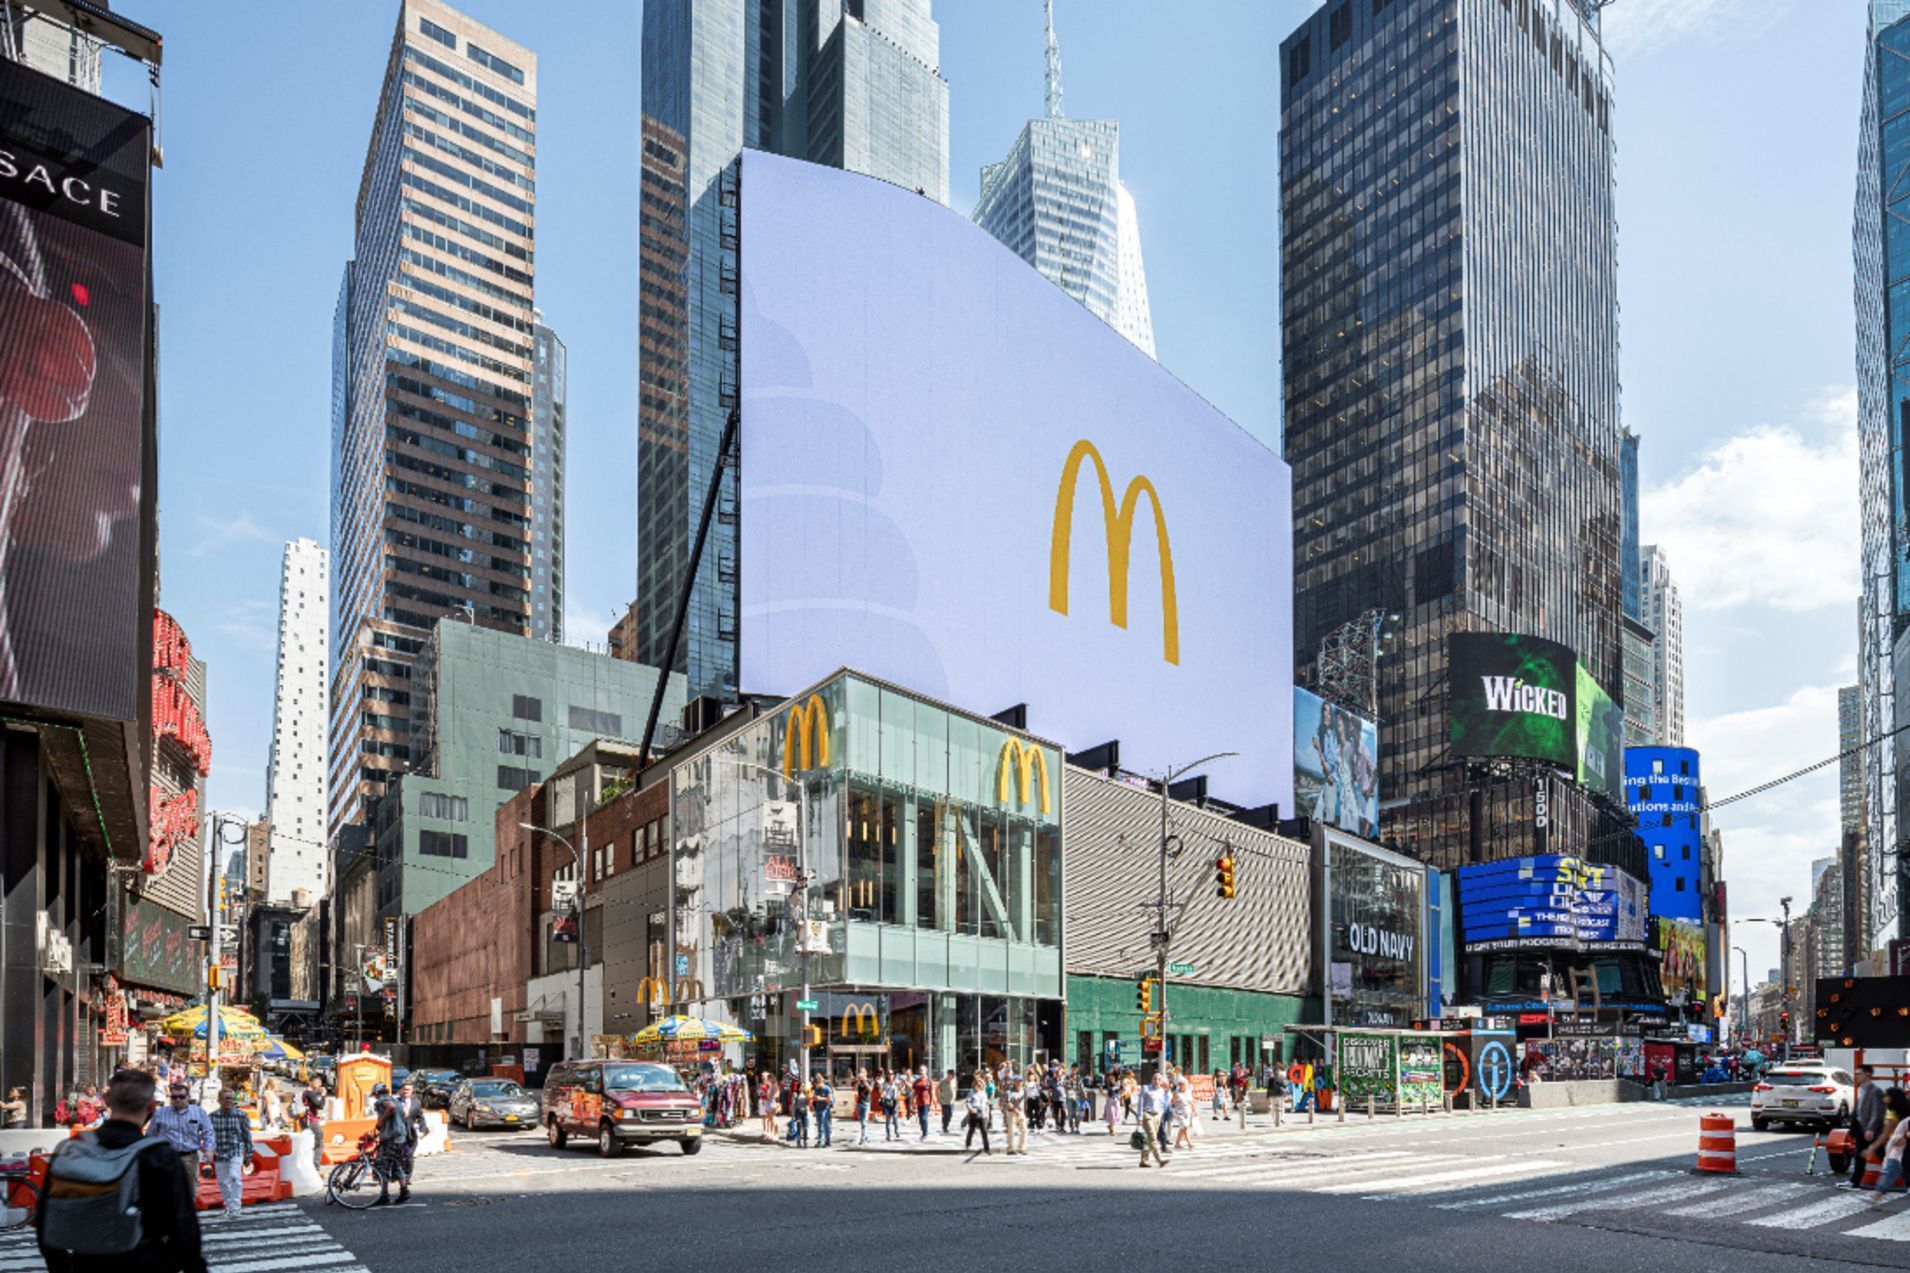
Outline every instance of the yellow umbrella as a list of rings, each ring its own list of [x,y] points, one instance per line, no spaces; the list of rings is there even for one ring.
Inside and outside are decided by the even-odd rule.
[[[219,1017],[220,1034],[223,1038],[240,1039],[252,1039],[265,1036],[266,1030],[249,1012],[241,1008],[221,1007]],[[174,1014],[162,1020],[159,1026],[164,1033],[175,1036],[207,1037],[207,1012],[206,1005],[198,1005]]]
[[[639,1044],[652,1044],[676,1041],[688,1042],[693,1041],[747,1042],[753,1039],[751,1032],[711,1019],[676,1015],[654,1023],[632,1036],[632,1041]]]

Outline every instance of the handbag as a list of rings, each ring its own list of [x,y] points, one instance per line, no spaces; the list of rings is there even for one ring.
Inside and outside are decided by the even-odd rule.
[[[1146,1134],[1140,1130],[1136,1130],[1131,1134],[1129,1143],[1132,1150],[1139,1152],[1145,1150],[1147,1146]]]

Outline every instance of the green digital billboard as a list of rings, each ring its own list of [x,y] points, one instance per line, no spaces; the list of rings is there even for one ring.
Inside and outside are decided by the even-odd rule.
[[[1577,766],[1577,696],[1580,680],[1575,652],[1567,646],[1541,638],[1504,633],[1460,633],[1449,636],[1448,661],[1451,702],[1450,740],[1454,754],[1461,757],[1518,757],[1547,762],[1573,772]]]
[[[1604,690],[1585,666],[1581,663],[1576,665],[1577,679],[1576,714],[1577,780],[1581,785],[1603,792],[1615,800],[1622,797],[1623,759],[1623,711]]]

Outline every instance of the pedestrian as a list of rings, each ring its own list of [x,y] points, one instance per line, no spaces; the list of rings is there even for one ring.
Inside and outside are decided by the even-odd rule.
[[[1150,1155],[1159,1167],[1166,1167],[1169,1157],[1162,1139],[1172,1099],[1165,1074],[1157,1070],[1150,1085],[1139,1092],[1140,1129],[1137,1134],[1140,1138],[1141,1167],[1148,1168]]]
[[[398,1101],[401,1114],[405,1122],[407,1137],[403,1153],[403,1167],[405,1186],[407,1195],[414,1170],[415,1158],[420,1143],[429,1131],[421,1098],[417,1094],[413,1081],[408,1077],[401,1085]]]
[[[234,1091],[228,1086],[219,1092],[217,1110],[209,1116],[214,1144],[212,1158],[225,1218],[234,1218],[242,1214],[243,1170],[253,1164],[254,1150],[248,1118],[238,1107]]]
[[[964,1124],[966,1132],[964,1150],[972,1148],[974,1138],[978,1131],[982,1140],[982,1153],[992,1156],[989,1138],[988,1111],[988,1098],[983,1077],[978,1072],[970,1088],[965,1104],[966,1110]]]
[[[798,1147],[807,1147],[809,1142],[809,1125],[810,1105],[806,1082],[797,1076],[792,1076],[785,1086],[789,1116],[788,1130],[785,1136],[786,1141]]]
[[[1004,1121],[1005,1152],[1009,1156],[1026,1153],[1027,1125],[1026,1103],[1027,1087],[1019,1071],[1009,1067],[1003,1082],[998,1089],[998,1099]]]
[[[911,1086],[911,1092],[921,1132],[920,1140],[925,1143],[930,1133],[930,1121],[935,1092],[935,1086],[930,1079],[928,1070],[926,1066],[919,1068]]]
[[[372,1092],[377,1144],[375,1161],[381,1191],[373,1206],[392,1205],[388,1187],[393,1180],[398,1181],[400,1188],[396,1203],[402,1206],[410,1197],[409,1180],[405,1170],[404,1155],[409,1133],[399,1102],[392,1097],[386,1083],[375,1083]]]
[[[17,1086],[8,1089],[5,1102],[0,1104],[0,1127],[9,1128],[22,1128],[26,1125],[27,1105],[23,1088]]]
[[[1872,1203],[1876,1204],[1885,1201],[1891,1189],[1905,1185],[1904,1157],[1906,1141],[1910,1139],[1910,1094],[1894,1087],[1885,1092],[1884,1099],[1887,1109],[1896,1116],[1895,1127],[1886,1139],[1882,1151],[1883,1162],[1881,1174]]]
[[[1211,1113],[1216,1121],[1224,1119],[1226,1114],[1226,1096],[1231,1082],[1224,1072],[1218,1069],[1213,1072],[1213,1093],[1211,1103]]]
[[[207,1273],[195,1205],[196,1178],[185,1173],[183,1161],[165,1138],[144,1135],[141,1129],[155,1109],[155,1082],[150,1072],[122,1069],[108,1083],[105,1095],[107,1115],[99,1128],[62,1143],[49,1164],[44,1201],[35,1217],[38,1245],[49,1273]],[[96,1204],[100,1192],[99,1169],[110,1156],[124,1156],[125,1170],[136,1171],[138,1224],[102,1223]],[[63,1173],[80,1159],[91,1159],[88,1182],[70,1181]]]
[[[899,1086],[892,1071],[884,1070],[880,1072],[879,1089],[879,1104],[884,1124],[885,1142],[902,1140],[897,1121],[897,1113],[900,1096]]]
[[[773,1076],[767,1072],[759,1076],[757,1098],[763,1134],[772,1140],[777,1137],[778,1087]]]
[[[1869,1147],[1881,1137],[1886,1111],[1881,1091],[1875,1081],[1872,1067],[1865,1065],[1855,1069],[1856,1091],[1856,1104],[1851,1117],[1852,1148],[1850,1182],[1852,1187],[1859,1187],[1864,1173],[1866,1157]]]
[[[324,1161],[323,1157],[325,1145],[324,1126],[327,1096],[327,1090],[321,1077],[315,1073],[310,1078],[307,1088],[298,1095],[303,1110],[305,1127],[311,1131],[313,1139],[313,1167],[322,1175],[324,1170]]]
[[[1117,1136],[1121,1110],[1120,1087],[1114,1076],[1110,1073],[1104,1085],[1103,1116],[1110,1137]]]
[[[1135,1116],[1135,1103],[1138,1093],[1138,1086],[1131,1071],[1123,1071],[1121,1079],[1120,1093],[1123,1113],[1122,1122],[1125,1123],[1133,1120]]]
[[[265,1130],[274,1131],[280,1127],[282,1116],[282,1102],[276,1083],[268,1080],[264,1085],[260,1101],[260,1109],[261,1125]]]
[[[209,1117],[203,1109],[191,1103],[187,1085],[180,1081],[169,1088],[169,1104],[155,1112],[147,1129],[149,1135],[164,1137],[180,1156],[184,1170],[196,1189],[202,1160],[209,1164],[214,1152],[214,1137]]]
[[[859,1069],[856,1074],[855,1085],[855,1116],[858,1126],[857,1145],[866,1144],[868,1140],[868,1122],[870,1115],[874,1090],[866,1070]]]
[[[1173,1148],[1194,1149],[1193,1137],[1195,1132],[1198,1107],[1192,1091],[1191,1080],[1182,1075],[1175,1086],[1172,1110],[1175,1129]]]
[[[817,1135],[816,1144],[818,1148],[830,1147],[832,1140],[833,1101],[834,1093],[825,1073],[819,1071],[814,1077],[810,1090],[810,1103],[816,1122]]]
[[[936,1086],[936,1097],[941,1109],[941,1131],[944,1136],[949,1135],[951,1120],[958,1098],[956,1072],[952,1069],[946,1069],[944,1075]]]
[[[1088,1091],[1085,1078],[1081,1072],[1079,1065],[1071,1065],[1064,1086],[1064,1097],[1070,1133],[1079,1135],[1084,1111],[1088,1098]]]
[[[99,1097],[98,1090],[93,1084],[87,1084],[82,1089],[77,1102],[77,1119],[84,1127],[92,1127],[103,1119],[105,1110],[104,1103]]]

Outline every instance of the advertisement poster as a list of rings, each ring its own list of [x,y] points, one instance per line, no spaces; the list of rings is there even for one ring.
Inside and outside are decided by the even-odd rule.
[[[138,718],[150,618],[140,599],[151,596],[141,566],[141,509],[149,509],[146,368],[151,347],[147,252],[147,179],[151,129],[148,119],[11,61],[0,62],[0,272],[0,699],[125,721]]]
[[[1442,1042],[1437,1035],[1405,1035],[1399,1039],[1399,1100],[1406,1104],[1440,1104],[1444,1092]]]
[[[1662,956],[1660,974],[1664,993],[1668,999],[1687,1002],[1701,999],[1705,993],[1705,945],[1702,923],[1657,915],[1654,919],[1656,930],[1656,946]]]
[[[1623,790],[1623,711],[1602,688],[1588,669],[1581,663],[1576,666],[1577,686],[1576,718],[1577,778],[1582,785],[1605,794],[1614,800],[1620,800]]]
[[[1376,724],[1297,686],[1294,691],[1294,723],[1295,799],[1300,815],[1318,820],[1369,839],[1376,837],[1378,825],[1378,741]]]
[[[1544,761],[1572,771],[1577,769],[1577,659],[1570,647],[1540,638],[1510,634],[1460,633],[1448,637],[1449,677],[1451,698],[1450,733],[1453,755],[1461,757],[1519,757]]]
[[[1533,1040],[1525,1043],[1528,1074],[1536,1075],[1545,1081],[1573,1081],[1611,1079],[1617,1077],[1615,1041],[1610,1038],[1561,1038],[1548,1040]]]
[[[1342,1099],[1355,1105],[1370,1098],[1383,1103],[1393,1102],[1398,1096],[1398,1051],[1395,1037],[1390,1035],[1342,1033],[1339,1037],[1338,1085]]]
[[[1457,874],[1462,942],[1469,952],[1567,945],[1578,948],[1645,949],[1646,892],[1641,881],[1615,868],[1595,865],[1570,855],[1538,855],[1458,868]]]

